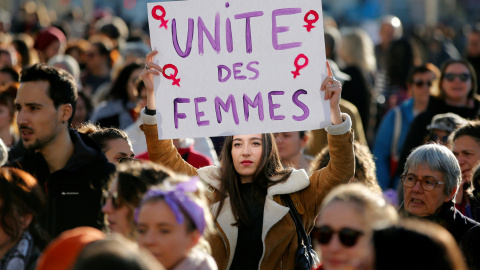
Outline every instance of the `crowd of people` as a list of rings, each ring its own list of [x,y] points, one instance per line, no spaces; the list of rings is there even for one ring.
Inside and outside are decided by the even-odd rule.
[[[325,17],[324,28],[327,75],[318,89],[329,103],[330,124],[320,130],[162,140],[158,140],[156,95],[162,95],[162,89],[154,89],[154,78],[163,72],[155,62],[158,52],[150,49],[148,34],[143,29],[129,25],[108,10],[96,10],[89,22],[78,17],[58,21],[46,20],[30,4],[29,8],[22,7],[25,16],[12,18],[0,12],[0,197],[0,270],[23,269],[233,269],[480,269],[480,97],[477,93],[480,70],[480,26],[465,27],[465,54],[461,54],[444,31],[442,39],[432,41],[417,33],[403,29],[398,17],[387,15],[379,20],[380,43],[374,44],[367,31],[359,27],[341,27],[331,18]]]

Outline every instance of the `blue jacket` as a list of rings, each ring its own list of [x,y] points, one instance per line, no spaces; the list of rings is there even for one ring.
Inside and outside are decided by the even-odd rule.
[[[391,109],[384,117],[377,131],[374,147],[373,156],[374,154],[377,171],[376,172],[379,185],[384,190],[391,188],[396,188],[398,183],[398,179],[390,186],[391,179],[390,176],[390,166],[391,150],[393,139],[395,120],[395,110]],[[397,152],[399,156],[409,128],[414,118],[413,107],[413,99],[409,99],[400,104],[399,106],[402,118],[401,123],[401,128],[397,146],[398,147]]]

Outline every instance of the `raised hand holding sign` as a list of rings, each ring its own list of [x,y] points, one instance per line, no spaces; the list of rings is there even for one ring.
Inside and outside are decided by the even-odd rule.
[[[177,1],[148,4],[151,45],[159,52],[151,57],[152,66],[163,75],[152,77],[156,95],[158,131],[160,139],[260,133],[318,129],[330,124],[329,102],[324,100],[324,93],[318,89],[327,75],[324,47],[321,0],[305,0],[300,2],[293,0],[259,1],[255,0],[232,1],[216,0]],[[170,25],[172,30],[165,31]]]

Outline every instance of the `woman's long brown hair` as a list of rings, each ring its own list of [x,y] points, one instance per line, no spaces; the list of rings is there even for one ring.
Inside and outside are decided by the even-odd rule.
[[[240,177],[235,169],[231,153],[233,141],[233,136],[228,136],[225,140],[221,155],[221,171],[218,177],[221,183],[220,188],[221,199],[218,210],[215,214],[216,219],[224,204],[225,198],[229,197],[231,202],[231,206],[235,221],[232,225],[239,226],[248,226],[251,224],[246,210],[246,205],[240,193]],[[262,134],[262,156],[261,161],[253,177],[253,195],[256,200],[264,204],[267,191],[269,187],[287,180],[293,170],[283,168],[273,134],[269,133],[267,134]]]

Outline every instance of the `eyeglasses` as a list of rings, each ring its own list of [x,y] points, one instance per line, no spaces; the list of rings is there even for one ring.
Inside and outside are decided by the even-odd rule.
[[[355,245],[356,244],[359,237],[364,234],[363,232],[356,230],[348,228],[342,228],[342,229],[338,231],[334,231],[330,226],[321,226],[318,231],[319,231],[318,236],[318,240],[321,245],[325,245],[329,244],[334,234],[338,233],[339,239],[342,244],[343,245],[347,247],[351,247]]]
[[[436,142],[439,141],[445,143],[448,141],[449,135],[445,135],[440,137],[440,136],[433,132],[431,132],[430,135],[431,140]]]
[[[415,80],[414,80],[413,83],[416,87],[424,87],[422,86],[427,85],[429,87],[431,87],[433,83],[432,82],[432,81]]]
[[[117,209],[118,208],[121,206],[120,202],[118,198],[118,193],[117,191],[113,192],[106,191],[104,190],[102,195],[101,202],[102,205],[105,205],[108,199],[111,198],[113,208]]]
[[[403,186],[407,187],[412,188],[416,185],[417,181],[420,181],[421,186],[423,190],[430,191],[435,189],[437,185],[441,184],[445,184],[445,182],[441,182],[436,180],[435,178],[431,177],[428,176],[422,179],[419,179],[416,175],[412,174],[408,174],[406,175],[401,175],[401,179],[403,184]]]
[[[131,163],[140,162],[140,160],[133,157],[128,157],[122,156],[117,158],[119,164],[120,163]]]
[[[453,82],[457,76],[459,80],[463,82],[466,82],[469,78],[470,80],[470,74],[466,73],[454,74],[456,73],[446,73],[444,76],[444,78],[450,82]]]

